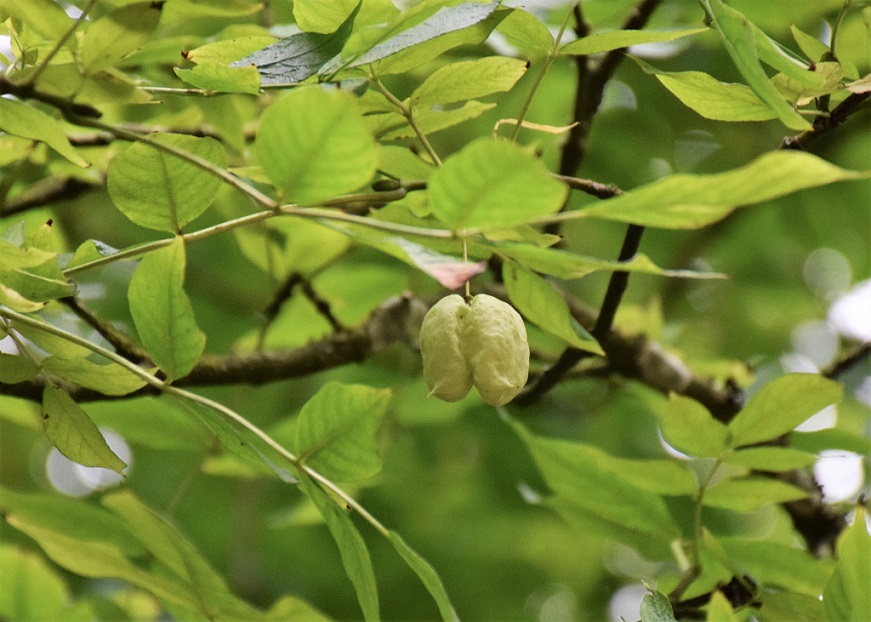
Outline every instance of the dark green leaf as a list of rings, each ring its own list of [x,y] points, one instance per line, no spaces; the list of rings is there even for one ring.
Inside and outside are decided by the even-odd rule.
[[[170,244],[145,256],[136,269],[131,280],[128,292],[130,311],[143,344],[156,364],[165,372],[170,380],[180,378],[188,374],[197,362],[205,347],[206,337],[197,326],[192,307],[183,287],[186,263],[184,240],[176,237]]]
[[[359,385],[343,385],[333,381],[323,386],[303,407],[296,427],[295,450],[299,460],[331,480],[352,481],[370,478],[381,470],[381,460],[377,452],[376,434],[390,398],[390,392]]]
[[[735,447],[753,444],[773,439],[792,430],[797,426],[827,406],[840,401],[842,397],[841,384],[815,374],[789,374],[767,384],[754,394],[746,406],[733,418],[728,427],[732,435],[731,445]]]
[[[496,10],[498,3],[466,2],[452,7],[444,7],[423,22],[400,32],[382,41],[353,60],[348,66],[355,67],[369,64],[438,37],[473,25],[483,20]]]
[[[49,384],[44,390],[42,408],[44,430],[52,444],[67,458],[82,465],[110,469],[120,474],[127,465],[111,450],[97,427],[66,392]]]
[[[217,193],[221,183],[218,178],[192,162],[143,143],[136,143],[109,162],[107,185],[110,196],[118,209],[133,222],[147,228],[176,233],[206,210]],[[225,155],[222,146],[214,139],[175,134],[154,134],[154,139],[202,158],[222,169],[226,167]]]
[[[260,72],[262,86],[271,86],[292,85],[303,81],[316,73],[329,61],[338,55],[350,35],[357,12],[356,8],[335,32],[327,34],[305,32],[296,34],[274,43],[232,63],[230,67],[247,67],[253,65]]]

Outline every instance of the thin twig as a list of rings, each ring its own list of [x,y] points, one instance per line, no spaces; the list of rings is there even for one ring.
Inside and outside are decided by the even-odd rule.
[[[96,3],[96,0],[89,0],[79,16],[55,43],[49,52],[40,62],[33,71],[26,79],[24,84],[29,85],[33,85],[41,74],[45,71],[50,62],[85,20],[93,7]]]

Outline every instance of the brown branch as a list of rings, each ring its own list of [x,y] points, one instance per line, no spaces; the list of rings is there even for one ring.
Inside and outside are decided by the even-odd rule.
[[[827,116],[820,116],[815,119],[812,129],[803,132],[797,135],[784,138],[780,148],[791,149],[806,150],[821,137],[836,129],[852,116],[861,111],[869,108],[869,99],[871,93],[852,93],[830,112]]]
[[[4,201],[0,202],[0,217],[7,216],[54,203],[58,201],[67,201],[72,200],[92,190],[102,187],[102,184],[71,177],[47,177],[35,183],[27,189]]]
[[[100,111],[90,105],[78,103],[62,98],[39,91],[31,84],[16,84],[4,76],[0,76],[0,95],[6,94],[10,94],[20,99],[34,99],[48,104],[56,108],[65,114],[68,112],[90,118],[99,118],[102,114]]]
[[[851,352],[833,363],[829,368],[822,372],[824,376],[832,379],[836,379],[847,373],[854,367],[871,356],[871,340],[860,345]]]
[[[301,377],[353,363],[359,363],[390,345],[400,341],[415,345],[420,322],[427,309],[423,302],[409,295],[389,299],[372,312],[364,325],[355,329],[347,329],[301,347],[288,350],[225,355],[204,355],[188,376],[175,381],[174,386],[185,387],[198,387],[237,384],[259,385],[268,382]],[[0,395],[13,396],[39,402],[45,385],[41,377],[14,385],[0,383]],[[126,396],[112,397],[92,390],[71,386],[68,391],[73,399],[80,402],[123,399],[160,393],[155,387],[147,386]]]
[[[72,296],[58,300],[66,305],[82,320],[97,331],[115,350],[118,354],[132,361],[150,363],[150,358],[146,351],[125,333],[117,329],[84,305],[78,298]]]

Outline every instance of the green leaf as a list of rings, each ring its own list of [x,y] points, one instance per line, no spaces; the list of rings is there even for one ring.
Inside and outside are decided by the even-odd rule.
[[[65,338],[37,328],[16,323],[13,326],[14,330],[43,350],[56,356],[63,358],[82,358],[90,355],[91,351],[83,346],[71,342]],[[43,325],[50,326],[37,318],[31,318]]]
[[[725,425],[713,417],[709,411],[695,400],[676,394],[671,394],[669,401],[657,410],[665,440],[676,449],[689,455],[700,457],[711,457],[718,456],[728,448],[729,432]]]
[[[694,71],[682,72],[663,72],[637,58],[633,60],[647,73],[653,75],[673,94],[684,104],[705,118],[723,121],[764,121],[777,118],[777,114],[757,96],[751,88],[743,84],[723,83],[706,73]]]
[[[789,374],[767,384],[751,397],[750,401],[730,422],[728,427],[732,435],[732,447],[738,447],[771,440],[791,431],[797,426],[827,406],[839,402],[842,398],[842,389],[841,384],[815,374]]]
[[[341,91],[328,91],[312,86],[294,90],[271,106],[264,113],[256,141],[257,154],[264,171],[274,183],[290,200],[300,203],[312,203],[355,190],[369,181],[375,173],[377,156],[374,140],[368,131],[352,97]]]
[[[1,283],[0,284],[0,304],[6,306],[15,311],[26,313],[30,313],[39,310],[43,307],[43,303],[33,301],[28,299],[15,290]]]
[[[738,479],[726,479],[716,484],[707,490],[703,499],[704,505],[739,512],[752,512],[768,504],[779,503],[807,498],[809,494],[800,488],[780,481],[762,477],[745,477]]]
[[[414,117],[416,125],[421,132],[426,135],[447,129],[469,120],[476,118],[485,112],[495,107],[496,103],[484,103],[475,100],[466,102],[463,106],[449,110],[421,110]],[[371,118],[380,123],[374,128],[375,135],[382,140],[417,137],[417,133],[409,124],[407,118],[395,112],[383,115],[375,115]]]
[[[293,14],[297,25],[303,32],[331,33],[338,29],[347,19],[359,4],[358,0],[333,0],[325,4],[322,0],[295,0],[293,4]]]
[[[450,50],[464,46],[473,46],[483,44],[492,32],[511,11],[507,9],[499,8],[484,19],[474,24],[436,37],[408,48],[378,61],[377,72],[380,76],[409,72],[437,58]],[[434,3],[420,3],[431,7]]]
[[[339,54],[351,33],[358,10],[356,8],[333,34],[325,34],[304,32],[296,34],[271,44],[232,63],[230,67],[246,67],[252,65],[256,67],[261,76],[261,85],[267,87],[297,84],[313,75],[323,68],[328,62]]]
[[[466,28],[484,20],[498,8],[498,2],[465,2],[455,6],[440,8],[435,14],[418,24],[394,34],[395,27],[388,31],[391,35],[353,60],[348,66],[355,67],[369,64],[443,35]]]
[[[429,183],[429,197],[431,210],[435,216],[455,230],[475,227],[498,228],[522,224],[559,210],[567,194],[567,187],[552,178],[543,163],[518,146],[507,142],[499,142],[486,138],[480,138],[468,144],[459,152],[446,159],[443,166],[433,173]]]
[[[819,61],[823,56],[829,52],[829,46],[817,38],[806,33],[793,23],[790,27],[794,39],[806,56],[813,61]]]
[[[0,352],[0,382],[8,384],[17,384],[34,378],[39,372],[39,367],[29,358],[22,356],[4,353]]]
[[[813,465],[817,459],[814,454],[788,447],[753,447],[733,451],[723,461],[729,464],[746,468],[774,472],[779,472],[803,468]]]
[[[170,244],[146,255],[135,270],[129,286],[128,297],[131,314],[141,340],[153,360],[167,375],[170,380],[180,378],[188,374],[198,361],[205,347],[206,337],[197,326],[192,307],[183,287],[186,263],[184,240],[176,237]]]
[[[22,548],[9,544],[1,544],[0,549],[0,576],[5,577],[4,589],[0,591],[0,617],[9,620],[55,620],[63,618],[63,611],[70,599],[69,589],[60,575],[41,556]]]
[[[727,599],[721,591],[717,590],[713,594],[709,602],[707,609],[706,622],[741,622]]]
[[[818,453],[827,449],[841,449],[860,454],[871,454],[871,439],[859,435],[842,429],[832,428],[809,432],[793,432],[790,436],[790,445],[795,448],[809,452]]]
[[[117,363],[97,364],[83,358],[74,359],[55,357],[48,357],[41,362],[42,367],[47,371],[80,386],[100,392],[105,395],[118,396],[125,395],[141,388],[147,384],[145,380]]]
[[[551,502],[570,522],[619,541],[648,549],[659,544],[659,550],[666,549],[669,542],[680,536],[680,532],[660,495],[640,488],[627,478],[653,486],[663,485],[644,473],[644,461],[620,460],[590,446],[566,441],[537,437],[515,422],[514,428],[531,453],[554,497]]]
[[[111,449],[96,426],[65,391],[48,384],[43,393],[42,411],[43,415],[43,427],[50,441],[63,455],[73,461],[86,466],[107,468],[123,475],[123,469],[127,466]]]
[[[659,591],[648,588],[649,591],[643,596],[640,606],[640,612],[641,622],[676,622],[673,611],[668,597]]]
[[[560,338],[578,349],[600,355],[604,355],[604,351],[595,339],[571,315],[565,299],[546,281],[519,263],[507,260],[503,265],[502,275],[507,292],[513,304],[524,317],[544,330]]]
[[[146,43],[157,26],[161,13],[161,5],[154,2],[139,2],[126,5],[114,10],[92,23],[82,37],[78,47],[78,55],[79,65],[83,74],[95,73],[114,66],[128,54],[136,50]]]
[[[67,14],[62,6],[52,0],[31,0],[24,2],[17,0],[0,0],[0,7],[6,15],[10,15],[23,22],[50,40],[58,41],[62,39],[72,23],[72,19]],[[76,44],[76,37],[70,37],[65,41],[64,46],[74,49]]]
[[[823,603],[829,620],[857,620],[867,615],[871,608],[871,592],[868,588],[871,583],[871,540],[866,523],[865,510],[861,505],[856,508],[853,524],[843,531],[838,539],[837,546],[838,563],[831,578],[824,589]]]
[[[34,539],[49,558],[59,565],[74,573],[85,577],[119,579],[141,587],[159,598],[184,605],[196,611],[199,604],[178,582],[139,568],[126,558],[122,552],[112,543],[99,539],[78,539],[70,536],[62,530],[50,530],[35,524],[31,521],[13,514],[5,517],[9,524]]]
[[[527,63],[521,60],[504,57],[486,57],[477,60],[456,62],[442,67],[429,76],[412,94],[408,100],[412,108],[428,108],[436,104],[448,104],[477,98],[495,93],[509,91],[527,70]]]
[[[296,466],[288,461],[286,457],[267,445],[248,430],[229,420],[226,415],[215,408],[196,402],[180,398],[172,398],[174,403],[187,412],[191,414],[235,456],[243,461],[248,470],[260,475],[273,474],[286,483],[297,483]]]
[[[256,68],[251,66],[245,67],[230,67],[217,63],[203,62],[190,69],[173,68],[174,73],[183,80],[199,88],[212,92],[258,94],[260,90],[260,75]]]
[[[325,384],[302,408],[296,428],[295,451],[300,461],[330,479],[341,481],[355,481],[370,478],[381,470],[381,460],[377,452],[376,434],[390,398],[390,390],[379,390],[361,385],[344,385],[334,382]]]
[[[509,43],[523,50],[541,56],[550,53],[553,47],[554,39],[546,25],[539,19],[527,11],[516,7],[498,26],[498,31],[505,36]]]
[[[183,56],[188,60],[197,64],[206,63],[222,64],[226,65],[266,47],[276,42],[276,38],[268,35],[249,35],[211,42],[187,51]]]
[[[738,169],[709,175],[676,174],[584,209],[568,213],[567,218],[594,217],[654,227],[677,229],[699,228],[720,220],[739,207],[760,203],[804,189],[846,180],[855,180],[871,177],[871,171],[857,172],[842,169],[808,153],[789,150],[780,150],[767,153]]]
[[[660,42],[666,42],[708,31],[708,28],[691,29],[667,31],[631,30],[620,30],[593,34],[566,44],[558,51],[562,55],[588,55],[601,53],[636,45]]]
[[[795,548],[781,543],[737,537],[721,537],[716,540],[725,552],[729,559],[761,583],[776,586],[797,593],[818,597],[832,574],[835,564],[832,559],[818,559],[806,550]]]
[[[102,242],[95,240],[87,240],[80,244],[65,267],[66,270],[109,256],[114,255],[118,250]]]
[[[146,506],[129,491],[124,491],[106,495],[102,500],[103,505],[119,515],[127,524],[130,530],[159,563],[167,568],[198,605],[199,611],[215,619],[256,619],[257,612],[232,594],[223,578],[216,572],[198,550],[173,526]]]
[[[390,531],[389,539],[403,559],[420,579],[437,604],[443,622],[460,621],[454,609],[441,579],[431,565],[415,551],[409,547],[397,532]]]
[[[80,156],[72,146],[64,133],[62,125],[56,120],[31,105],[5,98],[0,98],[0,129],[9,134],[43,142],[55,151],[70,161],[82,167],[87,167],[91,165]]]
[[[782,122],[792,130],[807,130],[812,126],[788,104],[769,80],[760,63],[757,47],[757,36],[753,26],[745,16],[738,11],[725,5],[721,0],[702,0],[711,18],[714,26],[720,34],[727,51],[741,74],[759,98],[775,111]]]
[[[129,557],[141,557],[147,553],[118,517],[95,505],[57,493],[47,493],[19,492],[6,488],[0,487],[0,514],[14,514],[29,523],[47,530],[62,533],[71,538],[82,541],[102,541],[110,545]]]
[[[380,620],[378,591],[370,556],[365,543],[347,513],[337,505],[336,501],[332,498],[306,475],[300,479],[300,487],[310,499],[314,502],[339,548],[344,568],[355,589],[366,622]]]
[[[723,274],[710,272],[699,272],[691,270],[673,270],[661,268],[655,264],[644,254],[637,254],[631,259],[624,261],[604,260],[577,254],[557,248],[544,248],[538,245],[513,242],[499,242],[489,241],[482,248],[491,249],[504,257],[511,258],[533,270],[565,280],[579,279],[598,271],[616,271],[635,272],[669,277],[702,279],[711,278],[726,278]],[[479,247],[477,242],[474,247]]]
[[[35,267],[55,258],[56,254],[33,246],[29,246],[21,247],[6,240],[0,238],[0,268],[10,270]]]
[[[207,209],[220,188],[220,179],[193,163],[144,143],[136,143],[110,161],[107,172],[107,185],[110,196],[118,209],[133,222],[144,227],[172,233],[177,233]],[[151,135],[154,139],[197,156],[222,169],[226,167],[224,150],[220,143],[211,138],[164,133]]]

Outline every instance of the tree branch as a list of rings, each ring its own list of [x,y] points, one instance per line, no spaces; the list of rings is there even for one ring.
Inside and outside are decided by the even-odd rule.
[[[240,384],[258,385],[263,383],[301,377],[352,363],[358,363],[396,342],[416,343],[420,323],[426,311],[426,305],[409,295],[389,299],[371,313],[366,322],[359,328],[342,330],[320,340],[291,350],[224,355],[204,355],[191,373],[172,384],[177,387],[195,387]],[[38,378],[26,382],[15,384],[0,384],[0,394],[40,402],[45,384],[44,379]],[[71,397],[79,402],[125,399],[158,393],[159,389],[149,385],[133,393],[123,396],[113,397],[91,390],[73,386],[68,391]]]
[[[828,133],[837,128],[853,115],[869,107],[870,92],[864,93],[854,93],[850,95],[834,108],[828,116],[820,116],[815,119],[812,129],[803,132],[797,135],[784,138],[781,148],[789,149],[806,150],[815,142]]]
[[[71,177],[47,177],[35,183],[28,188],[9,199],[0,202],[0,217],[3,217],[52,204],[58,201],[67,201],[72,200],[92,190],[101,188],[102,184]]]

